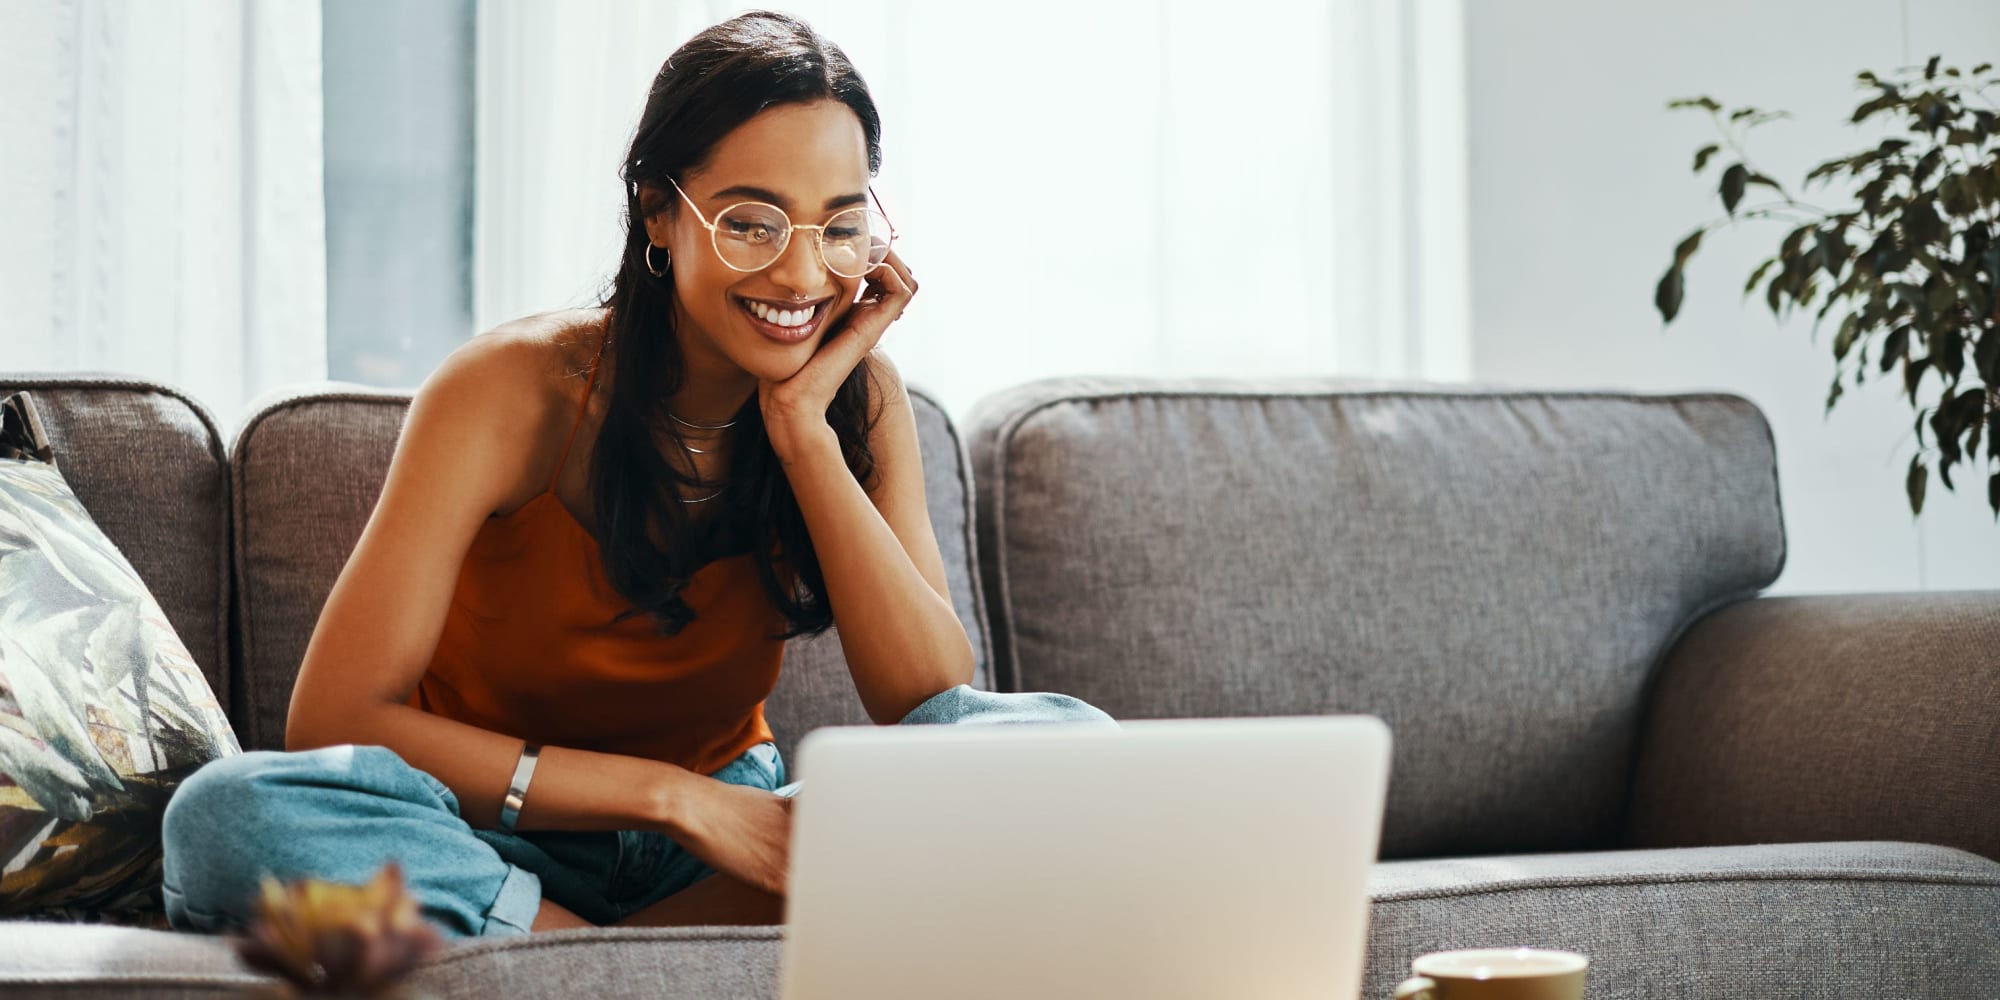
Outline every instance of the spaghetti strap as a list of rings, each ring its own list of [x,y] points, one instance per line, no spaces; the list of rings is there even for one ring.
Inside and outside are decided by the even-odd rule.
[[[567,463],[567,457],[573,445],[575,437],[587,410],[589,401],[600,366],[601,359],[607,337],[601,337],[599,346],[591,363],[583,401],[574,420],[557,466],[545,492],[553,492]]]

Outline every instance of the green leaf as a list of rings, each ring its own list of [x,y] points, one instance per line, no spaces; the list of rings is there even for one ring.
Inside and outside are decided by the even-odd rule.
[[[1774,317],[1780,315],[1780,300],[1783,293],[1783,284],[1786,276],[1781,272],[1771,278],[1766,287],[1766,301]]]
[[[1771,269],[1779,263],[1778,259],[1774,257],[1763,261],[1757,269],[1753,272],[1743,288],[1743,296],[1746,300],[1748,295],[1752,293],[1757,285]]]
[[[1961,435],[1978,423],[1986,412],[1986,394],[1982,388],[1975,388],[1955,397],[1950,408],[1949,422],[1956,435]]]
[[[1988,329],[1981,334],[1974,348],[1975,369],[1983,380],[1990,385],[2000,386],[2000,329]]]
[[[1696,251],[1706,230],[1698,229],[1685,238],[1677,247],[1675,253],[1675,267],[1684,266],[1686,262]]]
[[[1905,244],[1898,241],[1898,235],[1893,224],[1883,229],[1865,253],[1871,270],[1878,274],[1888,275],[1899,273],[1908,265],[1910,256]]]
[[[1975,75],[1983,73],[1992,68],[1993,63],[1982,63],[1972,68],[1970,72]]]
[[[1831,384],[1823,412],[1828,415],[1844,392],[1844,385],[1837,374]]]
[[[1934,55],[1927,62],[1925,68],[1925,79],[1934,79],[1936,76],[1941,57]]]
[[[1891,370],[1896,362],[1905,358],[1907,352],[1908,340],[1911,328],[1906,325],[1895,328],[1885,340],[1880,365],[1881,372],[1886,373]]]
[[[1782,243],[1780,249],[1780,256],[1788,261],[1797,254],[1805,236],[1815,228],[1811,223],[1795,228]]]
[[[1743,195],[1750,171],[1743,164],[1738,163],[1730,166],[1724,173],[1720,187],[1720,193],[1726,209],[1732,216]]]
[[[1699,174],[1704,168],[1706,164],[1721,147],[1717,144],[1710,144],[1697,151],[1693,163],[1693,172]]]
[[[1804,178],[1805,184],[1809,188],[1814,180],[1840,173],[1852,168],[1852,164],[1849,158],[1836,158],[1822,163],[1812,169]]]
[[[1918,160],[1913,177],[1913,182],[1918,185],[1922,185],[1942,161],[1944,147],[1933,148]]]
[[[1882,197],[1888,186],[1890,179],[1886,177],[1878,177],[1865,185],[1860,193],[1863,211],[1871,216],[1880,214],[1882,209]]]
[[[1747,182],[1751,184],[1757,184],[1769,187],[1783,195],[1783,190],[1780,184],[1773,179],[1760,173],[1750,173],[1747,178]]]
[[[1938,315],[1946,314],[1956,302],[1956,294],[1951,286],[1942,280],[1938,280],[1933,284],[1929,284],[1926,300],[1926,305],[1931,313]]]
[[[1935,129],[1943,126],[1952,115],[1952,111],[1949,105],[1943,100],[1931,95],[1927,95],[1920,103],[1922,108],[1922,118],[1926,128]]]
[[[1887,108],[1900,104],[1900,97],[1885,94],[1869,100],[1857,106],[1851,117],[1851,123],[1857,124]]]
[[[1934,194],[1927,193],[1910,201],[1903,211],[1900,221],[1910,248],[1926,247],[1937,241],[1946,226],[1936,210]]]
[[[1923,373],[1933,363],[1929,357],[1921,357],[1910,362],[1904,369],[1904,377],[1906,394],[1913,403],[1915,394],[1920,384]],[[1921,439],[1921,430],[1918,435]]]
[[[1906,480],[1906,492],[1913,516],[1921,515],[1928,478],[1928,471],[1919,457],[1913,458]]]
[[[1684,280],[1681,266],[1677,263],[1663,275],[1656,289],[1655,304],[1663,319],[1663,323],[1671,323],[1681,307],[1684,290]]]
[[[1676,99],[1669,102],[1667,108],[1674,110],[1692,108],[1701,108],[1713,112],[1718,112],[1722,111],[1722,105],[1706,95],[1701,97]]]
[[[1833,345],[1834,355],[1837,360],[1844,360],[1858,337],[1860,329],[1858,314],[1849,313],[1843,319]]]
[[[1821,249],[1824,267],[1829,276],[1837,277],[1842,267],[1849,257],[1849,250],[1842,236],[1843,225],[1835,224],[1822,231],[1819,236],[1819,245]]]
[[[1958,415],[1961,409],[1956,404],[1958,398],[1948,385],[1937,406],[1932,412],[1930,422],[1934,440],[1940,453],[1940,479],[1950,489],[1949,468],[1960,458]]]
[[[1940,203],[1947,214],[1954,217],[1967,217],[1973,215],[1979,205],[1979,200],[1970,184],[1965,183],[1965,177],[1958,175],[1948,175],[1940,182],[1939,189]]]
[[[1988,486],[1988,497],[1989,505],[1995,513],[1996,519],[2000,519],[2000,471],[1990,475]]]

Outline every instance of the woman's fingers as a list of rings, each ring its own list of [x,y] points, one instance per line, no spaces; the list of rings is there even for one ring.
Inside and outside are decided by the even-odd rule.
[[[759,390],[765,393],[767,423],[782,414],[805,414],[819,420],[835,392],[883,337],[889,325],[900,317],[917,290],[914,279],[901,257],[892,250],[879,265],[864,275],[864,295],[851,305],[840,326],[797,374]]]

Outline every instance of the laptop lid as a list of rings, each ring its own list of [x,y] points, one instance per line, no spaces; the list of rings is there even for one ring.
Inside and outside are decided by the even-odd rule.
[[[815,730],[800,745],[799,769],[808,777],[795,805],[781,988],[783,1000],[974,1000],[1252,997],[1277,1000],[1354,996],[1359,991],[1366,944],[1367,872],[1377,853],[1390,757],[1388,727],[1370,716],[1134,721],[1116,727],[1062,725],[850,727]]]

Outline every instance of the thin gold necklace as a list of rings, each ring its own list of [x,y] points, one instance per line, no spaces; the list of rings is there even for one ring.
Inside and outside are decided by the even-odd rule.
[[[688,427],[703,430],[719,430],[733,426],[739,421],[733,420],[719,424],[702,424],[686,420],[669,411],[670,418],[679,423]]]

